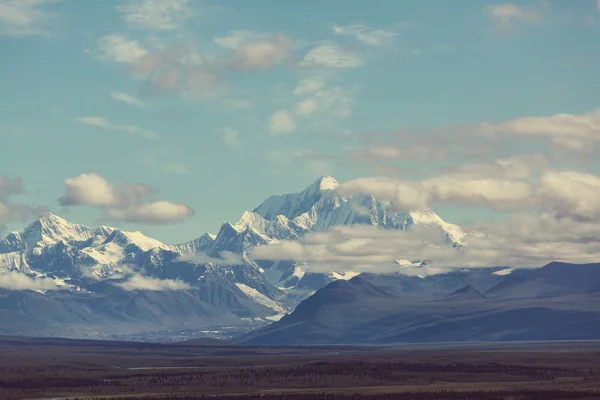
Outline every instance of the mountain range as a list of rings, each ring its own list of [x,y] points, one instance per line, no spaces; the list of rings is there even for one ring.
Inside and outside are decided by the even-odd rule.
[[[181,339],[180,334],[221,336],[253,331],[237,338],[250,343],[330,343],[372,340],[379,342],[444,339],[443,333],[428,336],[416,328],[419,320],[431,328],[464,312],[472,316],[519,307],[526,302],[543,306],[548,298],[575,296],[568,304],[580,304],[600,292],[600,275],[596,266],[581,266],[574,275],[564,271],[572,267],[549,266],[535,270],[514,270],[507,267],[455,269],[443,274],[420,277],[402,275],[402,264],[394,274],[359,274],[351,270],[322,273],[311,272],[309,265],[299,260],[264,261],[252,259],[252,249],[257,246],[298,239],[309,233],[326,231],[334,226],[366,224],[385,229],[410,231],[414,226],[424,225],[438,229],[444,236],[448,245],[460,250],[467,236],[459,226],[446,223],[432,209],[397,213],[389,202],[368,194],[345,197],[336,193],[337,182],[332,177],[321,177],[301,192],[271,196],[251,211],[245,211],[237,223],[224,223],[216,234],[206,233],[186,243],[166,244],[137,232],[126,232],[106,225],[94,228],[72,223],[49,212],[20,231],[9,233],[0,243],[0,334],[104,338]],[[480,333],[472,329],[448,334],[448,338],[470,340],[512,337]],[[415,337],[403,332],[406,324],[414,324]],[[477,319],[459,317],[461,321],[480,323]]]

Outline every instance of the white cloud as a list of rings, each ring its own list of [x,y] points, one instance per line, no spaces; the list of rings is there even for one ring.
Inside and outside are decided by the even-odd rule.
[[[139,42],[135,40],[130,40],[123,36],[118,34],[117,34],[100,37],[96,42],[97,48],[95,52],[95,56],[100,59],[104,59],[121,63],[130,64],[149,54],[148,50],[141,46]]]
[[[239,132],[231,127],[225,127],[221,129],[220,136],[223,141],[228,147],[235,148],[239,146],[240,144],[240,136]]]
[[[295,111],[297,115],[303,116],[307,116],[314,113],[317,109],[318,106],[315,100],[311,99],[300,101],[296,104],[296,109]]]
[[[305,56],[300,65],[304,67],[314,67],[337,68],[354,68],[362,65],[362,60],[352,53],[336,45],[322,45],[310,50]]]
[[[17,194],[22,192],[23,188],[22,179],[18,178],[11,179],[5,176],[0,175],[0,198],[8,197],[13,194]]]
[[[48,11],[43,7],[46,5],[59,2],[61,0],[5,0],[0,3],[0,35],[16,37],[21,37],[35,35],[45,35],[49,33],[49,26],[59,17],[54,13]]]
[[[396,32],[390,30],[378,29],[372,29],[362,24],[353,24],[345,26],[334,26],[333,32],[337,35],[353,36],[358,41],[366,45],[373,46],[380,46],[391,42],[397,34]]]
[[[193,210],[186,205],[162,200],[154,201],[145,201],[144,197],[154,194],[156,190],[144,184],[130,183],[117,186],[112,185],[101,175],[94,173],[85,173],[78,176],[65,179],[65,195],[59,199],[60,203],[65,206],[89,205],[99,207],[103,210],[105,219],[127,222],[137,222],[153,224],[162,224],[182,222],[186,218],[193,215]]]
[[[473,127],[474,133],[479,133],[489,135],[506,135],[506,134],[523,136],[547,138],[551,139],[554,144],[574,150],[584,150],[587,144],[591,142],[596,142],[600,140],[600,108],[591,112],[582,114],[568,114],[564,113],[547,116],[526,116],[498,123],[486,122],[478,124]]]
[[[295,241],[284,241],[256,247],[251,252],[254,259],[265,260],[287,260],[292,259],[308,263],[311,271],[320,272],[345,271],[368,272],[390,272],[400,270],[396,260],[433,260],[440,262],[457,259],[460,253],[455,249],[447,245],[443,232],[436,227],[416,226],[412,231],[386,230],[369,225],[355,225],[351,226],[336,226],[325,232],[310,233]]]
[[[315,114],[325,114],[332,115],[339,118],[345,118],[349,116],[354,102],[354,90],[347,90],[339,86],[333,87],[326,87],[325,80],[321,77],[312,77],[301,80],[294,90],[294,95],[305,98],[297,102],[295,106],[295,113],[300,116],[307,116]]]
[[[247,41],[240,41],[235,48],[234,55],[225,63],[231,68],[246,71],[262,71],[274,66],[279,65],[291,59],[293,55],[293,48],[294,42],[292,38],[282,34],[272,36],[267,36]],[[232,45],[240,38],[225,40],[226,44]],[[223,42],[223,37],[220,42]]]
[[[165,50],[161,53],[144,55],[135,62],[132,68],[133,74],[137,77],[146,79],[147,86],[163,93],[178,93],[191,98],[206,97],[212,97],[218,93],[221,75],[212,68],[210,60],[193,46]]]
[[[99,127],[104,129],[111,130],[119,131],[139,136],[145,139],[153,139],[159,136],[155,132],[140,127],[136,125],[122,125],[114,124],[105,117],[95,116],[82,116],[77,118],[77,121],[84,124]]]
[[[117,101],[133,105],[140,107],[146,107],[146,104],[142,101],[136,97],[123,92],[116,91],[112,91],[114,92],[111,92],[111,97],[116,101]]]
[[[86,173],[78,176],[65,179],[64,183],[66,187],[66,195],[61,198],[61,204],[66,206],[73,205],[79,205],[83,204],[101,206],[106,206],[114,204],[118,201],[115,189],[103,176],[93,173]]]
[[[30,277],[22,273],[14,271],[5,271],[0,274],[0,289],[15,290],[58,290],[60,287],[56,285],[53,279],[45,277],[35,278]]]
[[[540,170],[549,165],[549,161],[547,157],[541,154],[527,154],[527,155],[508,157],[494,160],[487,162],[478,162],[465,164],[455,167],[444,167],[445,171],[452,176],[465,179],[478,179],[482,177],[502,179],[526,179],[531,177],[536,170]]]
[[[228,265],[240,265],[244,263],[243,259],[240,255],[233,253],[229,251],[224,251],[219,253],[218,257],[211,257],[204,253],[188,254],[179,256],[178,260],[196,263],[197,264],[205,264]]]
[[[296,128],[295,122],[292,116],[288,111],[284,110],[279,110],[270,116],[268,121],[269,125],[270,134],[273,136],[277,136],[285,134],[289,134],[294,132]]]
[[[131,28],[161,31],[167,31],[181,28],[186,21],[194,16],[195,12],[189,7],[189,0],[129,0],[127,4],[116,6],[117,10],[121,13],[122,17]]]
[[[185,165],[181,164],[169,164],[164,167],[164,170],[170,172],[182,175],[190,173],[189,172],[189,171]]]
[[[37,217],[48,210],[44,207],[36,207],[24,204],[14,203],[10,201],[11,196],[21,194],[24,192],[24,188],[21,179],[17,178],[11,179],[0,174],[0,224],[15,221],[26,221],[33,217]]]
[[[371,193],[378,197],[387,198],[401,211],[427,209],[438,203],[448,203],[467,206],[484,207],[496,210],[507,210],[521,208],[531,203],[532,191],[528,183],[516,180],[484,178],[476,179],[461,179],[449,175],[417,181],[410,181],[393,179],[384,177],[376,178],[359,178],[342,183],[336,190],[343,195],[354,195],[364,193]]]
[[[570,218],[576,221],[589,221],[600,222],[600,201],[600,178],[594,175],[588,173],[573,171],[551,171],[543,174],[540,181],[540,186],[538,195],[540,206],[553,212],[560,218]]]
[[[486,7],[487,13],[494,19],[497,30],[506,30],[512,28],[515,22],[524,22],[529,23],[541,21],[542,16],[540,12],[534,9],[530,9],[523,7],[521,7],[511,3],[504,3]]]
[[[130,291],[142,290],[149,291],[165,291],[186,290],[191,289],[191,286],[185,282],[179,280],[161,279],[151,277],[138,274],[135,274],[123,282],[116,283],[113,285],[120,287],[125,290]]]
[[[238,30],[234,30],[227,35],[216,37],[214,38],[214,42],[220,46],[227,49],[234,50],[240,47],[244,43],[258,38],[262,35],[252,31]]]
[[[294,90],[294,95],[309,95],[314,93],[322,89],[325,85],[325,78],[318,76],[303,78]]]
[[[600,251],[600,228],[597,223],[574,223],[570,220],[558,220],[549,216],[536,216],[528,214],[520,214],[505,220],[467,228],[466,244],[459,250],[448,245],[442,231],[432,226],[414,226],[408,231],[387,230],[368,225],[339,226],[324,232],[310,233],[296,241],[282,241],[254,248],[251,255],[256,259],[277,260],[292,259],[307,262],[311,271],[329,272],[338,271],[373,272],[401,272],[407,274],[424,275],[442,273],[454,268],[507,266],[512,267],[538,267],[552,261],[583,263],[597,262],[597,255]],[[397,260],[426,260],[428,264],[422,268],[398,265]]]

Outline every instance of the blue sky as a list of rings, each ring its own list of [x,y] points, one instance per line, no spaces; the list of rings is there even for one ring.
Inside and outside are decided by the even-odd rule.
[[[305,1],[103,0],[98,2],[69,0],[0,0],[0,177],[0,222],[9,230],[19,229],[45,207],[75,222],[92,225],[102,223],[140,231],[169,243],[191,239],[207,231],[215,232],[223,221],[232,221],[270,195],[300,190],[321,175],[333,175],[339,182],[377,176],[410,181],[431,177],[465,164],[470,165],[515,157],[533,172],[520,180],[529,181],[551,167],[598,174],[594,152],[598,130],[595,125],[581,138],[565,140],[560,132],[571,132],[564,119],[550,119],[556,113],[585,118],[599,107],[600,11],[595,0],[503,2],[476,0],[453,2],[380,0],[371,2],[353,0]],[[502,215],[506,207],[444,198],[433,204],[443,218],[457,224]],[[526,117],[537,117],[542,128],[531,128]],[[381,156],[382,147],[397,152]],[[589,120],[574,119],[590,128]]]

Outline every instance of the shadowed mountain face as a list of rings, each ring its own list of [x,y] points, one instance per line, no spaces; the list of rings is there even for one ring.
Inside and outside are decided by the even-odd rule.
[[[254,344],[339,344],[460,341],[483,341],[600,339],[600,295],[593,291],[600,276],[600,264],[580,265],[553,263],[539,269],[524,271],[524,275],[500,276],[500,281],[482,295],[475,287],[468,285],[437,299],[425,294],[416,279],[404,277],[399,285],[397,281],[382,287],[373,284],[386,279],[382,276],[356,277],[347,282],[333,282],[300,304],[296,310],[279,321],[246,336],[243,341]],[[515,293],[528,287],[532,292]],[[394,292],[390,288],[400,289]]]
[[[472,300],[485,299],[485,297],[476,289],[472,285],[468,285],[446,296],[445,295],[445,299],[450,300]]]

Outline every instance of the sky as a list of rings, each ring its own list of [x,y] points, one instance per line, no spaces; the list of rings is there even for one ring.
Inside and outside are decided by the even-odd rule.
[[[453,2],[380,0],[372,2],[354,0],[252,1],[164,0],[0,0],[0,235],[21,228],[47,209],[76,223],[113,225],[126,230],[138,230],[167,243],[178,243],[217,230],[224,221],[235,221],[270,195],[300,191],[323,174],[336,177],[346,195],[367,191],[393,199],[399,209],[433,207],[446,221],[466,225],[527,219],[550,215],[566,231],[576,224],[589,238],[588,225],[600,219],[600,183],[597,153],[600,136],[600,49],[600,3],[593,0],[508,2],[476,0]]]

